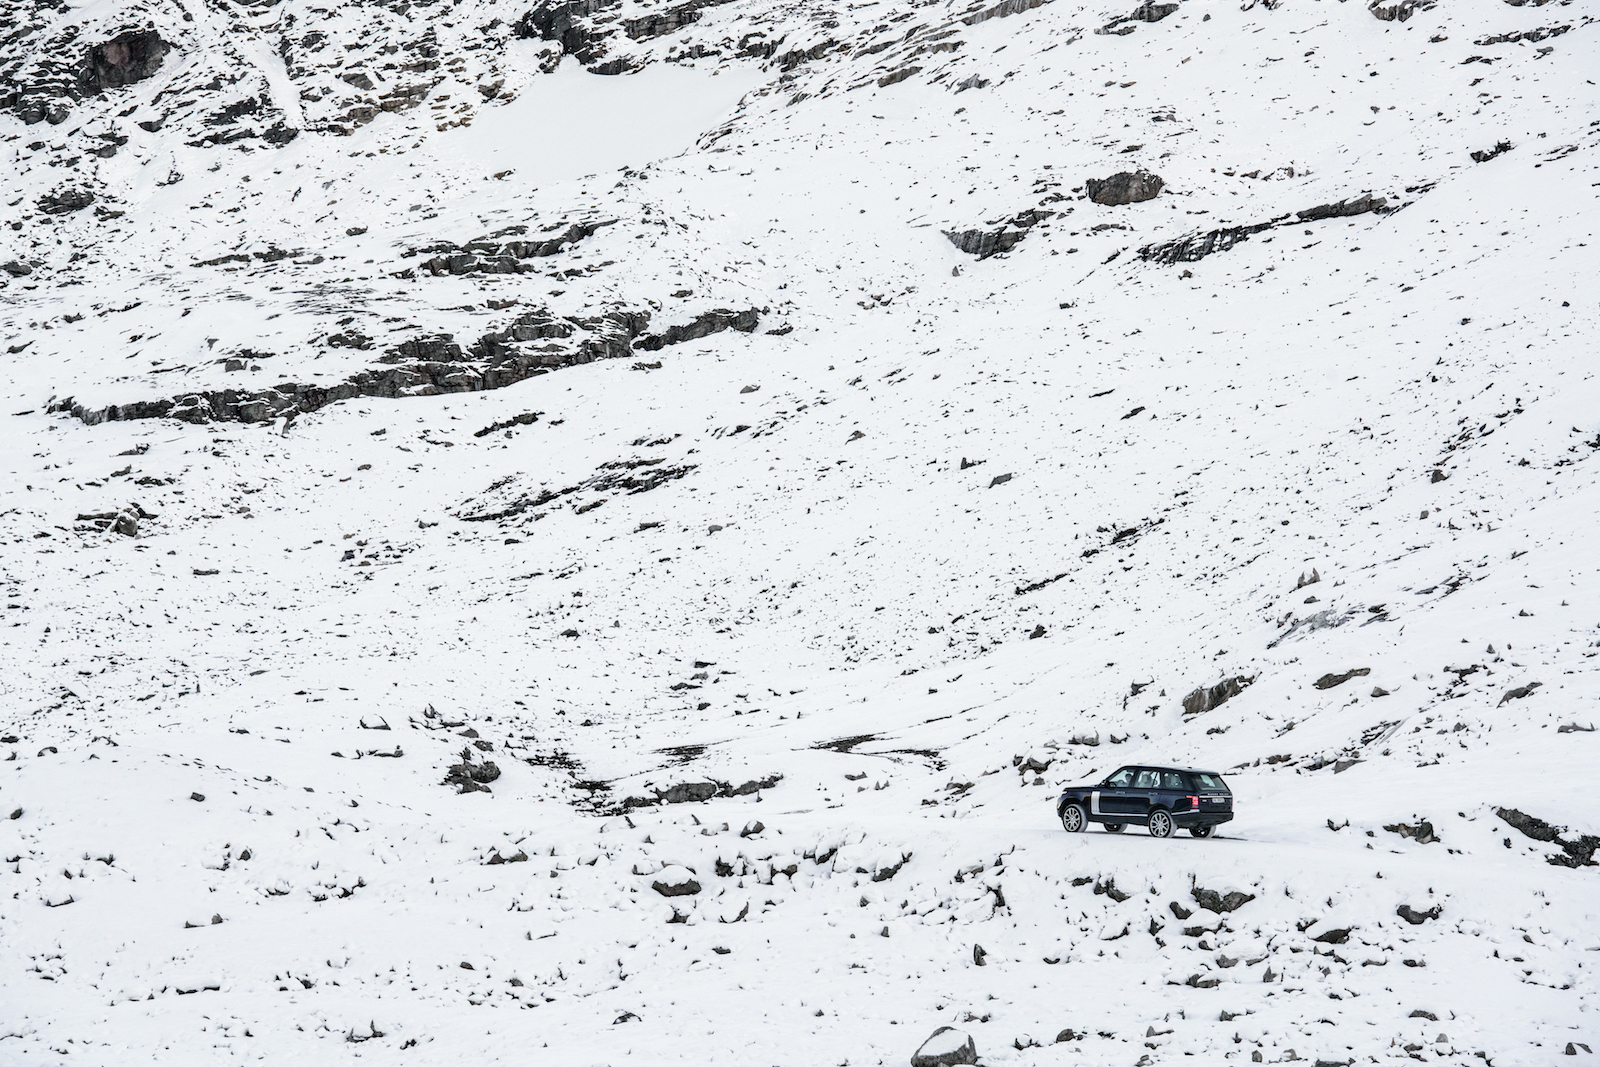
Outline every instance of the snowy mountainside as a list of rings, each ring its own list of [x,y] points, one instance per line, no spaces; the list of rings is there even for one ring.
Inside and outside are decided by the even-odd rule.
[[[982,1063],[1406,1062],[1529,1064],[1593,1055],[1600,958],[1593,813],[1600,575],[1586,550],[1596,508],[1595,191],[1600,185],[1594,17],[1577,2],[1068,4],[523,3],[168,5],[5,6],[0,317],[6,340],[0,437],[0,890],[0,1052],[6,1062],[196,1060],[904,1063],[940,1024],[971,1034]],[[1142,761],[1224,772],[1239,812],[1212,840],[1061,830],[1057,788]]]

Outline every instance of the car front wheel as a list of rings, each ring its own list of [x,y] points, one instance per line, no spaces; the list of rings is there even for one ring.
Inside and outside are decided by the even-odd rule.
[[[1197,826],[1190,828],[1190,832],[1193,837],[1200,839],[1210,838],[1214,834],[1215,827],[1208,825],[1206,826]]]
[[[1087,820],[1084,810],[1081,805],[1074,803],[1066,806],[1061,813],[1061,819],[1063,827],[1068,833],[1075,833],[1082,832],[1085,828]]]
[[[1167,838],[1172,835],[1174,827],[1173,821],[1169,813],[1164,810],[1158,809],[1150,814],[1147,825],[1151,836],[1157,838]]]

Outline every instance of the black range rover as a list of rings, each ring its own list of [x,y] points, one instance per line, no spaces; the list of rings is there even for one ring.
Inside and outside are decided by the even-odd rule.
[[[1210,837],[1216,826],[1233,818],[1232,795],[1220,774],[1192,769],[1135,765],[1122,767],[1100,782],[1066,787],[1057,800],[1057,812],[1067,832],[1082,832],[1090,822],[1100,823],[1110,832],[1121,832],[1130,822],[1146,826],[1153,837],[1169,838],[1176,828],[1185,828],[1196,838]]]

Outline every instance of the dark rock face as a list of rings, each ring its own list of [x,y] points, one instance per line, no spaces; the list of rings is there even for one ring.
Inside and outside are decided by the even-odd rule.
[[[1338,686],[1348,681],[1352,678],[1370,675],[1370,668],[1358,668],[1339,674],[1329,673],[1322,676],[1313,683],[1314,687],[1319,690],[1324,690]]]
[[[78,211],[91,205],[95,199],[94,193],[81,189],[67,189],[60,192],[41,197],[38,203],[39,210],[45,214],[60,215]]]
[[[1234,891],[1224,895],[1212,890],[1197,888],[1191,890],[1191,895],[1201,908],[1219,914],[1231,912],[1255,899],[1255,895]]]
[[[1307,222],[1331,218],[1353,216],[1370,212],[1379,212],[1386,206],[1387,200],[1383,197],[1375,197],[1370,193],[1364,193],[1359,196],[1330,204],[1319,205],[1296,213],[1301,222]]]
[[[262,422],[316,410],[328,404],[358,396],[395,398],[497,389],[564,367],[633,355],[636,349],[648,351],[730,329],[753,333],[762,313],[757,309],[712,311],[655,335],[642,336],[650,321],[650,312],[617,308],[596,317],[556,317],[542,309],[523,313],[504,330],[486,334],[466,350],[449,335],[420,336],[404,342],[378,358],[380,364],[332,385],[285,382],[260,390],[227,389],[90,410],[69,397],[51,401],[50,411],[69,411],[86,423],[168,417],[197,424],[218,421]]]
[[[1512,149],[1512,144],[1507,141],[1500,141],[1491,149],[1471,151],[1470,156],[1475,162],[1482,163],[1487,162]]]
[[[490,792],[488,784],[498,779],[501,773],[495,762],[487,761],[477,764],[473,763],[474,753],[471,747],[462,749],[458,763],[448,768],[444,783],[456,786],[458,793],[463,794],[477,791]]]
[[[1255,680],[1255,676],[1238,676],[1231,679],[1226,679],[1209,688],[1204,687],[1198,688],[1183,699],[1184,714],[1190,717],[1215,708],[1233,697],[1237,696]]]
[[[1369,5],[1369,9],[1376,19],[1383,21],[1392,21],[1405,22],[1417,11],[1428,10],[1435,6],[1436,0],[1401,0],[1397,3],[1377,0]]]
[[[1571,841],[1561,836],[1566,828],[1558,828],[1542,820],[1512,808],[1496,807],[1498,817],[1527,836],[1537,841],[1555,843],[1562,849],[1564,854],[1547,857],[1550,864],[1575,868],[1588,865],[1595,865],[1594,854],[1600,847],[1600,837],[1589,835],[1580,835]]]
[[[1172,265],[1181,262],[1194,262],[1216,252],[1224,251],[1245,240],[1251,235],[1274,227],[1274,222],[1256,224],[1225,228],[1194,234],[1173,241],[1142,247],[1138,253],[1140,259],[1167,265]]]
[[[1146,201],[1157,197],[1165,182],[1157,175],[1143,171],[1120,172],[1106,179],[1087,179],[1085,187],[1090,201],[1106,206],[1117,206]]]
[[[91,47],[76,81],[80,91],[87,95],[98,94],[108,89],[119,88],[148,78],[158,70],[165,56],[173,47],[153,30],[127,31],[107,42]]]
[[[529,238],[524,238],[528,228],[518,224],[459,246],[446,241],[404,253],[406,257],[425,255],[429,257],[421,263],[419,269],[433,276],[529,272],[540,268],[521,261],[556,255],[576,243],[615,223],[616,219],[594,219],[560,225]]]
[[[759,323],[760,312],[753,308],[737,312],[724,309],[717,309],[698,316],[687,325],[670,327],[661,334],[644,336],[634,343],[634,349],[645,351],[656,351],[665,346],[698,339],[730,329],[742,333],[752,333]]]
[[[1135,9],[1128,17],[1133,20],[1151,23],[1157,22],[1176,12],[1179,6],[1177,3],[1157,3],[1152,0]]]
[[[1017,245],[1031,227],[1055,215],[1053,211],[1041,209],[1029,209],[1000,224],[998,229],[974,229],[962,231],[944,231],[946,237],[962,252],[983,258],[1009,251]]]

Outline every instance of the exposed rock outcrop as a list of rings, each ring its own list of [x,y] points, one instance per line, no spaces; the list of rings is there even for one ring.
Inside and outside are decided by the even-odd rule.
[[[1057,213],[1041,209],[1031,209],[998,224],[998,229],[973,229],[962,231],[943,231],[946,237],[961,251],[983,259],[993,255],[1009,251],[1024,237],[1032,226]]]
[[[153,29],[127,31],[106,42],[91,47],[77,78],[78,89],[87,96],[136,83],[154,75],[172,46]]]
[[[1224,251],[1245,240],[1251,235],[1273,228],[1274,222],[1263,223],[1224,228],[1193,234],[1171,241],[1146,246],[1138,250],[1139,259],[1169,265],[1184,262],[1194,262],[1214,253]]]
[[[1185,716],[1194,716],[1215,708],[1239,694],[1256,680],[1254,676],[1237,676],[1230,679],[1225,679],[1214,686],[1197,688],[1185,697],[1182,702]]]
[[[1387,199],[1383,197],[1375,197],[1370,193],[1364,193],[1356,197],[1329,204],[1324,204],[1296,212],[1299,221],[1306,222],[1331,218],[1353,216],[1370,212],[1381,212],[1387,204]]]
[[[1165,184],[1159,175],[1142,171],[1120,172],[1106,179],[1088,179],[1085,184],[1087,196],[1093,202],[1107,206],[1119,206],[1146,201],[1156,197]]]
[[[333,385],[285,382],[263,389],[227,389],[181,394],[173,397],[88,408],[69,397],[50,401],[49,410],[70,412],[86,423],[168,417],[199,424],[215,421],[262,422],[312,411],[355,396],[396,398],[499,389],[562,367],[633,355],[636,347],[646,352],[727,330],[753,333],[762,312],[754,308],[743,311],[715,310],[655,335],[642,336],[650,321],[650,312],[618,308],[594,317],[557,317],[543,309],[527,312],[500,331],[489,333],[465,350],[449,334],[417,336],[394,347],[376,361],[390,366],[365,369]]]

